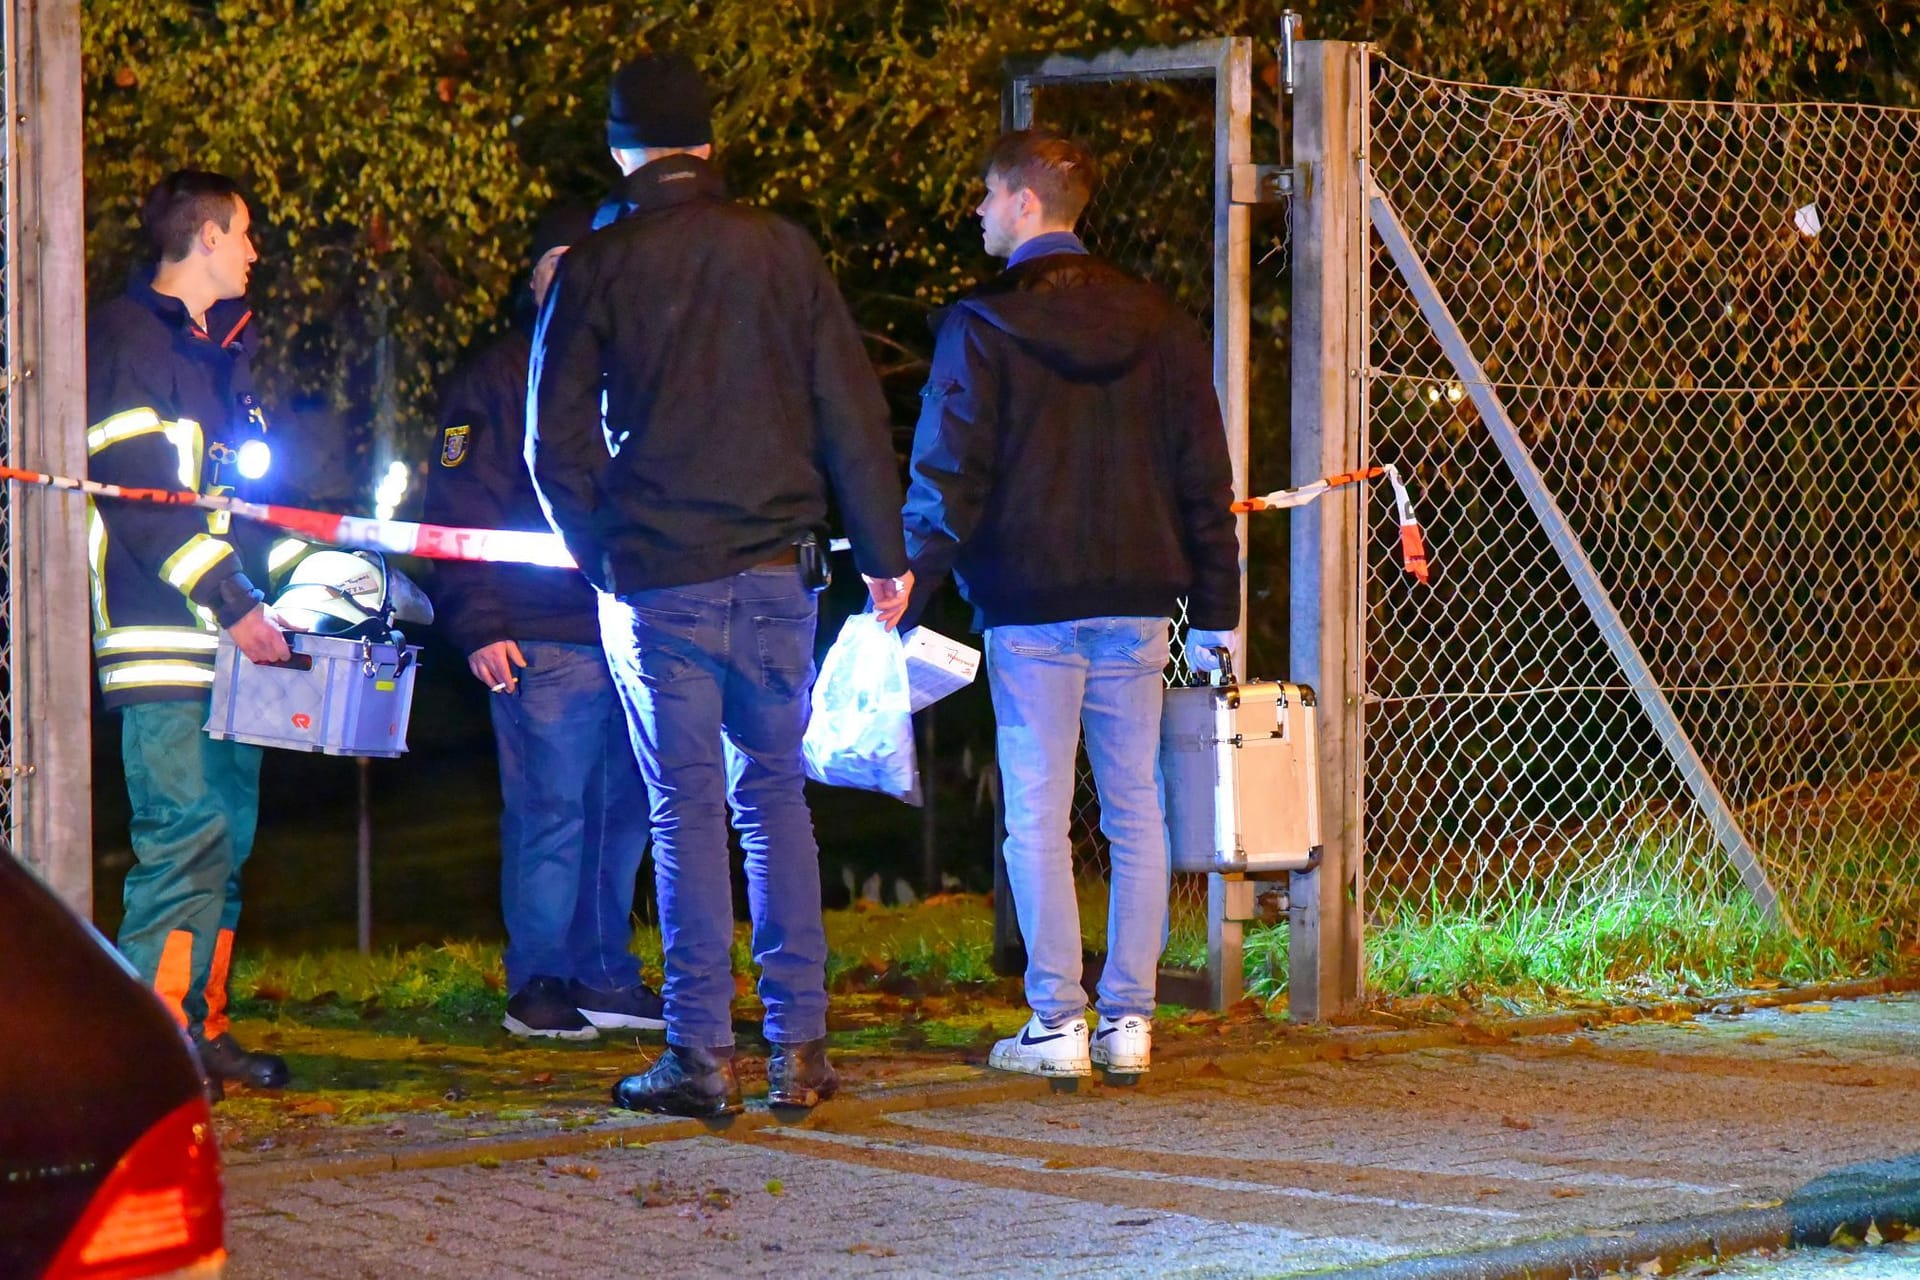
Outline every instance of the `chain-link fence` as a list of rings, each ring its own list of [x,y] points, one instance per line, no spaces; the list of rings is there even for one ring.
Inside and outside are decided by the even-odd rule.
[[[1835,947],[1885,948],[1920,932],[1915,872],[1920,823],[1920,179],[1920,112],[1817,104],[1770,106],[1634,100],[1449,83],[1376,62],[1370,108],[1370,173],[1398,216],[1761,868],[1802,932]],[[1370,452],[1413,480],[1437,571],[1429,590],[1399,574],[1394,526],[1377,506],[1369,550],[1366,769],[1369,927],[1497,920],[1532,910],[1563,919],[1668,904],[1679,922],[1705,904],[1750,902],[1731,863],[1386,252],[1376,246],[1371,285]]]

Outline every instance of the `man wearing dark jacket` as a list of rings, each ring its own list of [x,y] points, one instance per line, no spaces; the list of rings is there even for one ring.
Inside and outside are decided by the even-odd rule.
[[[799,568],[833,492],[880,617],[892,626],[911,589],[898,518],[899,483],[882,395],[850,316],[814,244],[791,222],[728,200],[713,166],[707,90],[686,58],[646,56],[623,67],[613,81],[608,144],[626,176],[617,198],[621,217],[570,251],[544,307],[534,345],[528,449],[535,481],[552,524],[601,593],[602,634],[650,796],[664,957],[667,1050],[646,1073],[622,1079],[613,1092],[622,1107],[702,1116],[737,1112],[741,1098],[732,1060],[732,911],[725,807],[730,803],[745,856],[772,1103],[809,1107],[838,1087],[825,1052],[825,960],[817,850],[804,795],[800,746],[811,680],[816,604]]]
[[[502,782],[501,895],[508,942],[504,959],[510,996],[503,1025],[514,1036],[590,1040],[601,1028],[663,1028],[660,997],[640,981],[630,946],[635,883],[646,846],[645,790],[628,744],[625,721],[600,643],[596,592],[578,571],[537,567],[450,562],[440,569],[437,610],[447,634],[467,654],[470,671],[488,689]],[[425,516],[431,523],[499,529],[547,530],[524,455],[530,337],[518,327],[458,368],[443,395],[440,445],[425,493]],[[569,246],[591,231],[592,209],[560,206],[541,219],[534,232],[532,294],[537,308]]]
[[[228,1030],[228,978],[240,903],[240,872],[251,851],[257,823],[261,749],[203,733],[221,630],[255,663],[285,660],[290,648],[253,582],[267,582],[266,533],[216,511],[89,500],[95,653],[103,703],[120,714],[135,866],[126,879],[118,947],[190,1034],[210,1081],[278,1088],[289,1082],[283,1059],[242,1049]],[[157,265],[90,316],[88,331],[88,471],[93,480],[132,487],[226,492],[263,471],[265,420],[252,394],[245,334],[251,315],[243,300],[255,253],[250,238],[251,211],[230,178],[186,169],[163,180],[146,198],[142,222]]]
[[[1029,957],[1025,989],[1034,1014],[1019,1034],[995,1044],[990,1066],[1044,1075],[1086,1076],[1094,1063],[1128,1075],[1148,1069],[1158,959],[1166,938],[1169,857],[1155,769],[1170,616],[1185,597],[1195,664],[1238,623],[1239,569],[1227,448],[1206,346],[1196,325],[1159,290],[1090,255],[1072,230],[1094,186],[1091,156],[1065,137],[1025,131],[1001,137],[989,155],[981,216],[987,252],[1008,258],[1008,270],[936,317],[936,349],[915,437],[904,525],[921,600],[951,568],[984,631],[1006,815],[1005,860]],[[1081,981],[1081,936],[1068,835],[1076,756],[1083,725],[1112,857],[1107,959],[1099,987],[1099,1023],[1090,1038]]]

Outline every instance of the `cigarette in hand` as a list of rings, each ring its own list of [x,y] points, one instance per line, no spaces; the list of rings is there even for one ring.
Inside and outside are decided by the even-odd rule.
[[[510,688],[507,682],[502,682],[490,685],[490,691],[496,693],[505,692]]]

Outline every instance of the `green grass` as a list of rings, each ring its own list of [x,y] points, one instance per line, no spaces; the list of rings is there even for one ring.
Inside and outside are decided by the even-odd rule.
[[[1370,924],[1366,942],[1369,991],[1383,998],[1437,996],[1508,1011],[1598,1002],[1605,1003],[1731,991],[1768,983],[1794,985],[1889,973],[1901,967],[1901,926],[1865,911],[1829,910],[1799,937],[1764,919],[1739,887],[1692,878],[1613,875],[1499,907],[1399,900],[1390,918]],[[498,945],[458,942],[363,957],[338,951],[242,960],[235,977],[242,1010],[293,1009],[309,1022],[362,1018],[377,1010],[451,1022],[492,1022],[506,999]],[[991,970],[992,912],[984,896],[947,894],[906,907],[864,907],[827,913],[829,989],[837,994],[886,993],[909,997],[986,988],[998,981]],[[1244,944],[1248,993],[1267,1000],[1285,994],[1288,969],[1288,929],[1252,926]],[[1199,903],[1179,902],[1166,964],[1193,969],[1205,964],[1204,919]],[[1105,885],[1089,880],[1079,887],[1087,946],[1097,951],[1105,942]],[[633,942],[644,975],[657,986],[660,974],[659,933],[642,929]],[[736,973],[751,973],[751,936],[743,923],[733,946]]]
[[[236,965],[234,988],[241,1012],[259,1013],[269,1006],[304,1006],[310,1020],[331,1015],[360,1017],[373,1010],[404,1012],[453,1021],[489,1021],[498,1017],[506,996],[500,944],[451,941],[441,945],[388,950],[368,956],[337,950],[287,955],[241,956]],[[971,895],[945,895],[904,907],[863,907],[826,913],[829,987],[838,993],[883,988],[909,978],[919,991],[933,992],[997,981],[991,970],[992,916],[985,898]],[[657,986],[662,972],[658,929],[637,930],[632,944],[643,975]],[[743,923],[736,928],[733,957],[736,973],[751,972],[750,929]]]
[[[1701,900],[1644,892],[1553,909],[1509,910],[1492,919],[1456,910],[1437,910],[1371,930],[1367,942],[1369,984],[1377,993],[1406,996],[1478,993],[1542,1005],[1582,1001],[1612,1001],[1704,994],[1747,988],[1758,982],[1797,984],[1836,980],[1891,970],[1894,957],[1872,937],[1861,935],[1813,942],[1766,920],[1749,899],[1737,898]]]

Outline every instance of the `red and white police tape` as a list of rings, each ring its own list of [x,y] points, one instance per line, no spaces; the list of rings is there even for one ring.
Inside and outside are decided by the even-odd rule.
[[[521,564],[565,568],[577,567],[560,537],[550,532],[478,529],[334,514],[275,504],[254,503],[227,496],[175,490],[126,487],[0,465],[0,479],[122,500],[223,511],[322,543],[444,560]],[[1298,488],[1276,491],[1233,503],[1235,513],[1296,508],[1339,487],[1382,476],[1393,486],[1405,569],[1423,584],[1430,580],[1423,535],[1413,516],[1409,494],[1393,465],[1382,465],[1333,476]],[[833,539],[831,549],[847,550],[846,539]]]
[[[1388,463],[1330,476],[1296,488],[1276,491],[1234,502],[1231,508],[1237,513],[1287,509],[1303,505],[1341,487],[1380,477],[1388,480],[1394,495],[1404,569],[1421,584],[1429,583],[1430,573],[1423,533],[1413,514],[1410,496],[1395,467]]]
[[[444,560],[495,562],[571,568],[576,564],[558,535],[548,532],[477,529],[340,515],[275,504],[258,504],[226,496],[170,490],[127,487],[0,466],[0,479],[84,493],[96,497],[224,511],[322,543]]]

